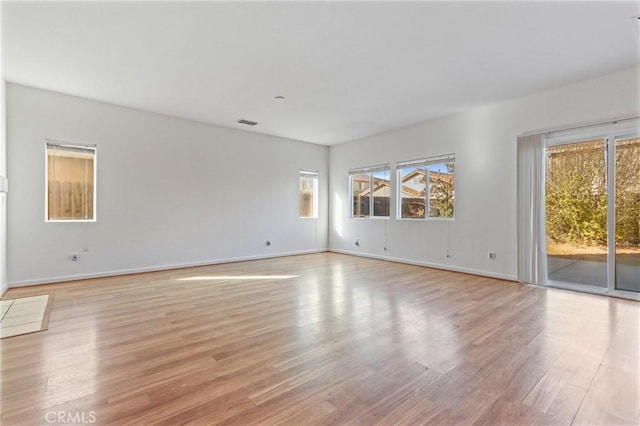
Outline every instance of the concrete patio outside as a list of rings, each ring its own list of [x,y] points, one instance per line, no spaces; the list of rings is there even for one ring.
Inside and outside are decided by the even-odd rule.
[[[549,280],[588,285],[603,288],[607,288],[607,267],[606,258],[599,260],[588,260],[578,259],[560,255],[548,255],[547,258]],[[640,265],[629,263],[618,263],[616,266],[616,288],[629,291],[640,292]]]

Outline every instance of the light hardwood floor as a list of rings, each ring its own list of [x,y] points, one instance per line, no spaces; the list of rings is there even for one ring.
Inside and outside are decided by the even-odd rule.
[[[640,412],[639,381],[640,304],[636,302],[532,286],[469,275],[336,254],[325,253],[124,276],[8,290],[5,299],[47,293],[54,295],[48,331],[1,340],[1,425],[44,424],[53,419],[95,419],[95,424],[357,424],[638,424]]]

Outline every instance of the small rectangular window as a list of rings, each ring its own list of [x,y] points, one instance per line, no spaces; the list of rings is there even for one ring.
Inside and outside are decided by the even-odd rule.
[[[45,174],[46,178],[45,217],[46,221],[95,221],[96,199],[95,195],[96,173],[96,147],[63,144],[47,141],[45,145],[46,151]]]
[[[399,219],[421,219],[436,218],[453,219],[455,203],[455,183],[454,179],[455,169],[455,156],[452,154],[444,156],[397,163],[398,190],[399,198],[398,215]]]
[[[353,191],[353,204],[352,217],[370,217],[370,174],[355,174],[351,175],[351,179]]]
[[[424,219],[426,210],[425,198],[426,182],[426,167],[423,165],[418,165],[414,166],[408,166],[398,169],[398,181],[402,183],[399,192],[401,205],[399,210],[401,214],[400,218],[417,219]]]
[[[300,197],[300,207],[299,214],[301,218],[318,218],[318,172],[300,171],[299,185]]]
[[[454,178],[455,165],[455,161],[445,161],[447,162],[437,163],[429,165],[429,217],[434,218],[454,218],[455,185]]]
[[[391,189],[390,186],[390,165],[383,165],[351,170],[349,171],[352,196],[352,212],[351,216],[355,218],[382,217],[389,217]]]

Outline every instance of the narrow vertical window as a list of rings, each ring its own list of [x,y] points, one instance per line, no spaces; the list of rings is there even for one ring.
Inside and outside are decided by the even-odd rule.
[[[398,168],[398,175],[399,189],[398,191],[400,202],[399,210],[400,214],[400,218],[407,219],[424,219],[426,212],[426,199],[425,201],[427,168],[422,164],[413,165],[409,164]]]
[[[455,215],[455,156],[451,155],[401,162],[397,164],[398,218],[403,219],[453,219]]]
[[[390,181],[390,165],[386,164],[385,165],[375,166],[358,169],[353,169],[349,171],[350,179],[350,185],[352,196],[352,207],[351,216],[354,218],[362,218],[377,217],[388,218],[390,210],[390,198],[391,194]]]
[[[45,217],[47,221],[95,221],[96,199],[95,195],[96,171],[96,148],[92,147],[63,144],[47,141],[45,145],[46,151],[46,160],[45,164],[46,178]]]
[[[299,183],[300,199],[300,205],[299,214],[301,218],[318,218],[318,173],[309,171],[300,171]]]
[[[455,162],[452,158],[447,160],[428,165],[429,189],[429,218],[454,218],[455,183],[454,179],[455,167]]]
[[[370,216],[370,191],[371,193],[370,174],[351,174],[351,182],[353,203],[352,206],[352,217],[365,218]]]
[[[390,168],[386,167],[385,169],[371,173],[372,181],[372,192],[373,196],[372,200],[373,208],[373,217],[389,217],[390,211],[390,199],[391,195],[390,178]]]

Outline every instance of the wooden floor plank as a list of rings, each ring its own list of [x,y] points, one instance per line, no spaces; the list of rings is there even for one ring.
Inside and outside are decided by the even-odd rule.
[[[2,339],[0,351],[0,420],[3,425],[45,424],[48,413],[94,414],[96,424],[262,424],[488,424],[638,424],[640,391],[639,379],[640,304],[636,302],[525,285],[483,277],[343,255],[323,253],[10,289],[5,298],[16,298],[47,293],[54,295],[48,331]]]

